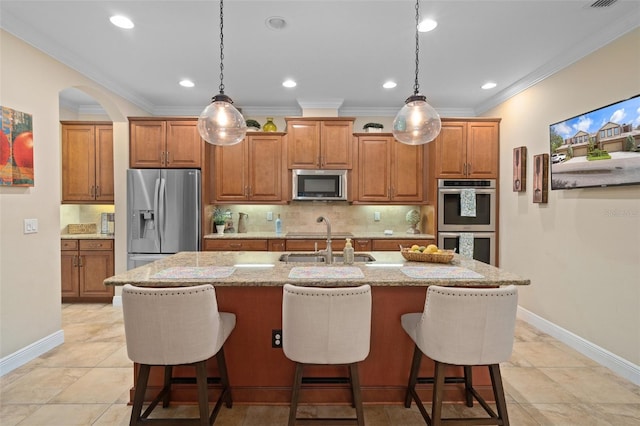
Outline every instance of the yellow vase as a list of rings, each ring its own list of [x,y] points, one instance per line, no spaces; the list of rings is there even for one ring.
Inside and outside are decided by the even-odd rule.
[[[273,122],[273,118],[271,117],[267,117],[267,121],[263,126],[263,131],[268,132],[275,132],[277,131],[277,127]]]

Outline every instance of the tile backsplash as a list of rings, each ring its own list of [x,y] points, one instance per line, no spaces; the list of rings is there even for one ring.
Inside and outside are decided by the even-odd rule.
[[[318,216],[324,216],[329,219],[333,232],[382,232],[386,230],[393,230],[394,234],[404,234],[410,227],[406,220],[406,214],[411,210],[418,210],[421,214],[421,221],[418,225],[418,229],[423,233],[434,234],[435,228],[433,222],[434,214],[432,206],[390,205],[370,205],[364,206],[339,203],[292,202],[288,205],[218,205],[223,211],[229,209],[232,213],[233,222],[236,229],[240,212],[248,214],[247,227],[247,232],[275,232],[275,219],[280,215],[282,222],[283,234],[289,232],[322,232],[327,228],[324,224],[315,222]],[[215,206],[209,205],[205,207],[208,227],[204,233],[211,233],[211,217]],[[374,221],[374,212],[380,212],[380,221]],[[266,220],[270,211],[272,215],[272,220]]]

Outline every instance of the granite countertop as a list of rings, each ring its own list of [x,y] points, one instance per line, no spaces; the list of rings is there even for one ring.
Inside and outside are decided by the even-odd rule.
[[[338,263],[331,265],[320,263],[289,263],[278,261],[283,252],[182,252],[109,278],[104,281],[105,285],[119,285],[130,284],[139,286],[158,287],[185,286],[209,283],[218,286],[281,286],[285,283],[315,286],[355,286],[365,284],[376,286],[425,286],[432,285],[477,287],[513,285],[529,285],[531,281],[487,264],[456,255],[451,264],[412,262],[406,261],[399,252],[369,252],[377,261],[369,263],[358,263],[348,266]]]
[[[208,234],[204,235],[204,239],[326,239],[326,233],[318,232],[304,232],[289,232],[278,234],[274,232],[252,232],[242,233]],[[385,235],[382,231],[378,232],[367,231],[363,232],[342,232],[336,231],[332,233],[332,240],[338,240],[347,238],[356,239],[414,239],[418,240],[435,239],[435,236],[431,234],[408,234],[403,232],[395,233],[391,235]]]
[[[108,234],[95,233],[89,234],[70,234],[64,233],[60,235],[61,240],[62,239],[114,239],[114,235]]]

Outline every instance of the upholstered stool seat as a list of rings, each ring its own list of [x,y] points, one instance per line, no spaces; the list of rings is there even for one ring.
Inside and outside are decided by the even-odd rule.
[[[289,426],[308,423],[325,424],[329,422],[364,425],[364,414],[361,396],[357,363],[367,358],[370,348],[371,322],[371,289],[368,284],[359,287],[331,288],[303,287],[285,284],[283,291],[283,348],[285,356],[296,363],[289,419]],[[296,418],[301,385],[303,381],[303,369],[305,365],[347,365],[349,369],[349,379],[353,401],[357,418],[340,418],[336,419],[318,418]]]
[[[405,401],[405,407],[409,408],[413,399],[428,425],[465,424],[474,425],[478,424],[509,425],[509,421],[499,365],[510,358],[512,352],[517,305],[517,289],[513,286],[483,289],[477,288],[461,288],[429,286],[423,313],[409,313],[401,316],[402,327],[415,343],[414,353]],[[463,382],[465,386],[465,395],[467,406],[472,407],[474,397],[490,416],[470,419],[442,418],[443,389],[446,381],[450,380],[454,382]],[[423,353],[435,362],[434,384],[431,417],[427,412],[416,391],[416,385],[420,380],[418,373]],[[472,382],[471,366],[487,366],[491,379],[497,414],[475,389]],[[463,366],[464,376],[459,378],[445,378],[445,366]]]
[[[209,425],[214,422],[223,402],[231,409],[232,403],[223,346],[236,324],[235,314],[219,312],[214,288],[210,285],[170,288],[147,288],[124,285],[122,295],[125,332],[128,356],[133,362],[141,364],[134,397],[130,426],[150,423],[169,425],[191,424]],[[199,410],[199,419],[176,419],[147,418],[162,399],[164,408],[169,405],[172,383],[197,383]],[[164,366],[164,387],[141,415],[151,366]],[[210,415],[208,403],[208,381],[219,382],[221,386],[219,397]],[[172,366],[189,365],[196,368],[196,378],[173,378]],[[207,378],[207,360],[216,356],[220,378]]]

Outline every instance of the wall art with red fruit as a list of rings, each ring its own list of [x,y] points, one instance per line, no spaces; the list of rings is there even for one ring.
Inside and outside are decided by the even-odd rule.
[[[2,117],[2,126],[0,134],[0,186],[34,186],[33,141],[33,132],[32,115],[3,106],[1,107]]]

